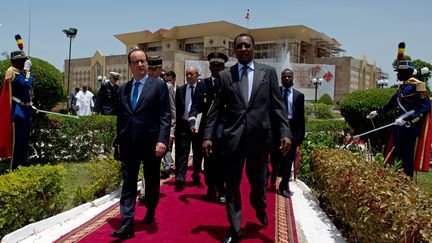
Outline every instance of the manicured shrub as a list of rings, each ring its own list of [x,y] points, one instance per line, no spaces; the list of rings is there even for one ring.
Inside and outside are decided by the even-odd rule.
[[[34,96],[33,101],[34,105],[39,109],[45,110],[49,110],[55,106],[58,102],[64,99],[63,86],[63,74],[57,69],[52,65],[47,62],[37,58],[33,57],[31,58],[32,66],[31,70],[34,75],[33,86],[33,92]],[[0,61],[0,91],[3,84],[5,72],[11,65],[10,59],[5,59],[7,60]]]
[[[345,119],[348,124],[353,130],[353,135],[360,134],[390,123],[394,122],[395,118],[392,111],[386,113],[386,114],[375,117],[373,120],[367,119],[366,116],[372,111],[378,109],[386,103],[396,91],[396,89],[384,89],[372,89],[355,91],[345,96],[340,102],[340,108],[341,114]],[[391,128],[387,128],[361,137],[362,140],[370,139],[372,145],[376,150],[381,152],[383,147],[388,141]]]
[[[35,120],[32,126],[30,141],[31,145],[31,163],[40,163],[66,161],[83,161],[99,155],[105,155],[112,151],[112,145],[115,135],[115,125],[116,117],[112,116],[104,116],[94,115],[96,116],[82,117],[78,119],[55,116],[50,116]]]
[[[327,105],[332,105],[333,107],[333,101],[330,95],[326,93],[324,94],[318,99],[318,103],[326,104]]]
[[[301,147],[301,161],[299,167],[298,178],[307,184],[308,186],[313,187],[315,182],[313,174],[314,171],[312,162],[310,158],[310,153],[314,150],[320,148],[334,148],[342,142],[343,135],[343,131],[347,126],[344,120],[331,120],[309,119],[306,125],[306,134],[305,139]]]
[[[365,161],[362,156],[345,150],[327,149],[321,149],[312,151],[311,157],[314,166],[316,182],[316,188],[320,195],[320,202],[324,203],[330,207],[335,214],[336,218],[345,224],[350,235],[350,241],[359,242],[431,242],[432,238],[432,194],[422,190],[409,178],[390,169],[386,169],[378,163]]]
[[[0,176],[0,237],[1,237],[26,225],[49,217],[61,212],[64,204],[64,200],[61,196],[63,188],[63,177],[66,173],[64,167],[60,165],[47,165],[43,166],[37,165],[38,166],[20,167],[16,171]]]
[[[315,118],[320,119],[329,119],[334,118],[334,115],[332,111],[332,105],[328,105],[321,103],[306,103],[305,106],[305,114],[310,116],[311,115],[313,114]]]

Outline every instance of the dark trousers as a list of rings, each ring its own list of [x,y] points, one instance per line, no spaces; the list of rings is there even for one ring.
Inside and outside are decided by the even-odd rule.
[[[253,151],[244,147],[233,153],[223,155],[224,167],[224,172],[226,187],[226,197],[227,201],[226,206],[227,216],[231,226],[230,227],[231,234],[238,237],[241,233],[241,228],[240,228],[242,219],[241,208],[240,184],[242,179],[243,168],[246,160],[246,173],[251,189],[249,197],[249,202],[255,210],[263,210],[267,207],[266,200],[266,177],[268,166],[268,155],[267,151],[260,151],[260,153],[256,153],[258,151]],[[246,144],[245,142],[240,144]]]
[[[30,122],[20,117],[15,117],[14,122],[14,137],[15,141],[13,150],[12,169],[16,169],[19,166],[29,166],[28,158],[29,148],[30,126]]]
[[[213,152],[208,158],[204,158],[204,176],[206,184],[208,188],[208,193],[212,193],[217,191],[219,197],[225,194],[224,175],[223,165],[223,161],[218,149],[218,145],[216,141],[213,145]]]
[[[405,174],[412,177],[413,176],[414,164],[415,152],[417,139],[421,132],[421,122],[412,124],[409,128],[402,126],[397,126],[393,131],[393,139],[395,148],[394,153],[394,158],[399,159],[403,161],[403,167]]]
[[[141,161],[122,161],[122,173],[123,183],[120,201],[120,209],[122,217],[121,220],[123,225],[129,225],[133,228],[134,222],[135,209],[137,193],[137,183],[139,170]],[[145,205],[148,210],[155,210],[159,202],[160,182],[160,158],[157,158],[155,155],[143,161],[145,186],[145,194],[146,196]]]
[[[287,190],[288,188],[289,179],[291,178],[291,170],[293,163],[295,159],[296,151],[296,147],[298,146],[298,142],[292,140],[292,143],[288,153],[284,157],[278,150],[278,155],[280,159],[279,165],[279,174],[282,178],[282,179],[279,184],[279,189],[282,190]]]
[[[179,120],[176,124],[176,151],[175,155],[176,175],[176,180],[178,181],[185,182],[189,156],[191,143],[192,143],[193,157],[193,170],[192,179],[195,181],[199,181],[203,156],[202,153],[202,137],[197,134],[192,134],[189,127],[188,121],[184,120]]]

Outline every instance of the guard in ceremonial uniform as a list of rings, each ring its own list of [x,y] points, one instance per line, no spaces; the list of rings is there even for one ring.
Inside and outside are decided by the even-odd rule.
[[[30,70],[31,66],[31,62],[22,50],[11,52],[11,60],[12,66],[6,71],[2,94],[1,109],[11,114],[1,118],[6,118],[4,122],[11,124],[11,129],[4,128],[1,135],[2,141],[0,144],[0,157],[9,157],[11,154],[7,152],[8,149],[4,150],[5,144],[3,141],[9,140],[12,145],[11,169],[16,169],[19,165],[24,166],[28,166],[29,143],[30,131],[32,116],[32,86],[33,76]],[[8,135],[6,135],[7,131],[12,132]]]
[[[219,72],[225,69],[225,64],[228,60],[228,58],[225,54],[218,52],[213,52],[208,55],[207,58],[209,62],[209,66],[211,73],[211,77],[204,79],[202,87],[204,88],[203,92],[197,93],[193,100],[190,113],[189,113],[192,132],[195,132],[196,117],[201,113],[202,115],[198,131],[200,138],[203,139],[207,118],[207,114],[215,98],[217,92],[220,87]],[[225,204],[226,200],[225,195],[225,188],[223,174],[223,164],[219,155],[218,150],[219,140],[215,139],[213,146],[213,153],[208,158],[204,158],[204,169],[205,181],[208,188],[205,198],[208,201],[214,201],[217,197],[217,201],[221,204]],[[216,134],[215,138],[220,138],[220,135]]]
[[[406,175],[413,177],[413,171],[429,171],[429,164],[431,140],[430,117],[431,103],[427,92],[425,83],[413,77],[414,67],[411,61],[398,58],[397,75],[398,80],[402,82],[399,86],[397,91],[386,104],[379,109],[370,113],[368,118],[372,118],[377,115],[385,113],[391,109],[396,108],[396,116],[398,117],[395,121],[395,125],[392,133],[392,137],[386,152],[386,157],[388,157],[402,160],[403,164],[403,169]],[[405,43],[399,43],[399,54],[405,47]]]
[[[103,115],[117,115],[117,113],[119,102],[119,87],[117,83],[120,78],[120,74],[116,72],[110,72],[109,81],[102,84],[101,88],[97,96],[94,111],[95,113]]]

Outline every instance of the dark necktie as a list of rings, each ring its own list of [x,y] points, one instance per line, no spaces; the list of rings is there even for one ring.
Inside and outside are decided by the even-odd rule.
[[[140,84],[142,83],[139,82],[135,82],[134,87],[134,89],[132,97],[132,107],[134,110],[137,104],[138,98],[138,93],[139,89],[138,89]]]
[[[283,97],[287,112],[288,112],[289,108],[289,106],[288,97],[290,92],[289,88],[285,88],[284,90],[284,94]]]
[[[247,67],[246,65],[242,67],[241,85],[241,91],[243,96],[246,103],[247,105],[248,101],[248,91],[249,87],[248,74],[248,65]]]
[[[193,100],[194,90],[194,86],[191,85],[189,86],[191,90],[190,96],[191,94],[190,98],[191,96],[191,102]]]

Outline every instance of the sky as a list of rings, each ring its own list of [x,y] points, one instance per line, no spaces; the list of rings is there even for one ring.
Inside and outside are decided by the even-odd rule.
[[[343,55],[361,59],[363,55],[370,64],[375,59],[376,65],[389,74],[390,83],[396,78],[391,65],[396,56],[398,43],[402,41],[406,43],[405,54],[417,59],[432,63],[432,16],[432,0],[413,0],[409,1],[393,0],[369,0],[357,1],[335,0],[303,0],[299,1],[287,0],[235,0],[202,1],[194,0],[160,0],[156,1],[134,0],[78,0],[68,1],[46,0],[0,0],[0,53],[18,50],[14,35],[21,34],[26,54],[30,45],[30,56],[39,58],[49,62],[61,71],[64,71],[64,62],[69,56],[69,38],[61,31],[72,27],[78,29],[77,37],[72,41],[72,59],[90,57],[99,49],[104,55],[113,55],[126,54],[125,46],[113,35],[146,30],[155,31],[161,28],[169,29],[173,27],[207,22],[226,21],[249,28],[260,28],[295,25],[303,25],[336,39],[347,52]],[[250,22],[246,21],[245,16],[248,8],[250,12]]]

